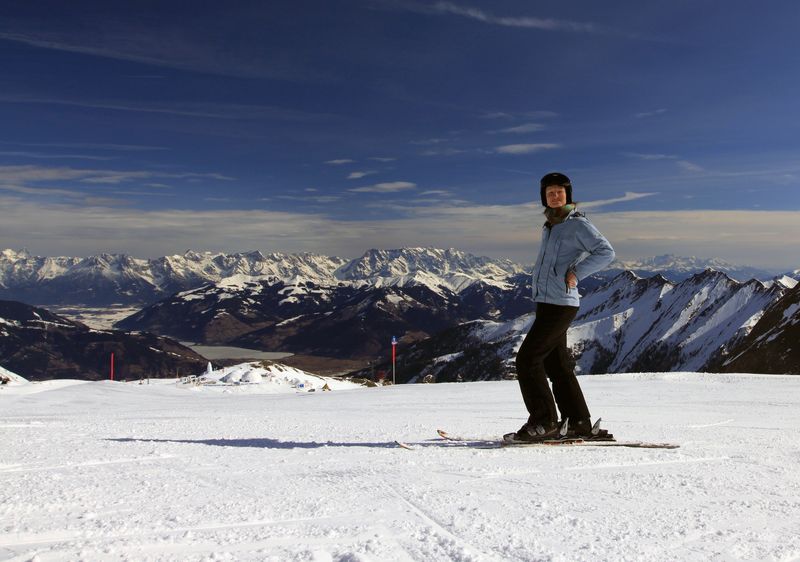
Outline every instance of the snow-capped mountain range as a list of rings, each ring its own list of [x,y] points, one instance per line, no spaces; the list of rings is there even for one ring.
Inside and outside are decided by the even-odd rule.
[[[453,249],[407,248],[394,250],[370,250],[355,261],[312,254],[218,254],[193,252],[150,260],[106,254],[84,258],[43,258],[5,249],[0,256],[0,297],[57,302],[156,302],[116,325],[122,329],[152,332],[191,341],[339,357],[373,358],[385,352],[387,341],[396,334],[409,352],[402,361],[413,365],[415,353],[425,363],[439,365],[442,377],[455,364],[461,374],[479,367],[471,378],[498,378],[509,374],[510,361],[531,321],[530,276],[520,264],[470,255]],[[678,282],[653,272],[657,266],[682,275],[704,263],[695,258],[661,258],[622,265],[650,269],[644,278],[626,269],[608,281],[609,272],[582,281],[582,311],[570,333],[570,343],[583,373],[681,369],[696,370],[719,369],[760,320],[798,282],[792,273],[769,281],[737,281],[728,273],[709,268]],[[751,345],[752,350],[779,339],[786,324],[776,321],[773,331]],[[482,350],[492,349],[489,365],[478,359]],[[787,312],[793,320],[798,312],[789,307]],[[463,366],[461,359],[469,355],[471,363]]]
[[[642,277],[647,277],[658,274],[673,282],[680,282],[707,269],[711,269],[724,273],[732,279],[740,281],[747,281],[751,279],[768,280],[776,277],[768,271],[756,268],[732,264],[719,258],[703,259],[692,256],[686,257],[668,254],[637,260],[617,260],[604,271],[605,277],[614,276],[621,271],[631,271]],[[789,274],[792,278],[798,276]]]
[[[188,251],[182,255],[166,256],[154,259],[141,259],[122,254],[101,254],[84,258],[31,256],[27,251],[3,250],[0,254],[0,297],[38,304],[82,304],[105,305],[117,303],[134,304],[146,304],[178,292],[236,277],[289,279],[293,278],[326,279],[331,277],[334,271],[346,263],[343,259],[312,254],[291,254],[251,252],[230,254]]]
[[[772,373],[800,373],[800,348],[797,344],[800,326],[800,284],[793,281],[766,283],[754,280],[744,283],[732,279],[724,273],[707,270],[679,283],[673,283],[661,276],[642,278],[631,272],[623,272],[608,284],[586,295],[582,302],[581,311],[568,333],[568,343],[576,360],[578,371],[583,374],[664,371],[744,371]],[[398,376],[401,381],[416,381],[426,377],[438,381],[499,379],[513,377],[516,352],[534,320],[534,314],[528,314],[503,322],[478,320],[460,325],[405,348]]]
[[[113,304],[142,305],[150,304],[176,293],[223,281],[270,280],[290,283],[303,282],[332,286],[347,283],[357,286],[387,287],[423,285],[437,292],[441,287],[458,294],[478,282],[504,289],[517,285],[515,278],[531,268],[510,261],[476,256],[454,249],[403,248],[392,250],[369,250],[354,260],[308,253],[298,254],[244,252],[231,254],[188,251],[183,254],[144,259],[122,254],[102,254],[86,257],[49,257],[33,256],[26,251],[4,250],[0,252],[0,297],[36,305],[84,305],[105,306]],[[581,282],[584,290],[591,290],[608,281],[625,269],[644,277],[659,274],[675,283],[711,267],[741,282],[752,278],[767,280],[774,277],[767,271],[733,265],[718,259],[705,260],[667,255],[638,261],[616,262],[608,269]],[[800,279],[800,271],[786,272],[789,278]]]
[[[465,286],[463,273],[457,273],[462,289],[458,293],[443,285],[430,284],[430,277],[411,282],[408,275],[403,275],[404,283],[386,283],[399,277],[379,277],[375,283],[341,281],[327,284],[298,279],[288,282],[276,278],[262,279],[237,278],[179,293],[152,305],[117,323],[118,329],[150,331],[187,341],[342,357],[373,357],[382,351],[393,334],[410,342],[428,337],[454,325],[477,318],[504,320],[532,309],[530,276],[523,273],[511,277],[504,283],[474,280]]]
[[[182,255],[166,256],[154,259],[141,259],[119,254],[102,254],[85,258],[32,256],[26,251],[3,250],[0,254],[0,297],[37,304],[148,304],[178,292],[195,289],[204,285],[229,281],[258,280],[313,283],[319,285],[336,286],[343,282],[356,286],[367,285],[377,287],[426,285],[434,291],[442,287],[455,292],[461,292],[478,281],[504,288],[508,288],[509,278],[524,271],[524,267],[509,261],[479,257],[453,249],[404,248],[395,250],[369,250],[362,256],[353,260],[307,253],[293,254],[251,252],[230,254],[188,251]]]

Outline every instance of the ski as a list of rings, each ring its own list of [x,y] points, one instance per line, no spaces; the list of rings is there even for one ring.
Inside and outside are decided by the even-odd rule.
[[[628,441],[579,440],[568,439],[563,441],[556,440],[554,441],[534,442],[504,441],[499,445],[502,447],[531,447],[554,446],[582,446],[605,447],[647,448],[650,449],[676,449],[680,447],[679,444],[660,442]]]
[[[452,434],[440,429],[436,431],[440,437],[448,441],[462,443],[466,446],[475,445],[485,447],[493,444],[497,447],[540,447],[573,446],[617,447],[640,448],[667,449],[679,449],[679,444],[656,442],[634,441],[621,441],[594,439],[566,438],[539,442],[513,441],[502,439],[491,440],[483,439],[471,439]]]

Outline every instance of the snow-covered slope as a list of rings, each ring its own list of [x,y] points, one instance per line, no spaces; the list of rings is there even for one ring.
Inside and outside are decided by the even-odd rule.
[[[789,373],[800,374],[800,284],[798,284],[775,303],[766,308],[747,336],[732,346],[721,360],[723,371],[733,371],[744,366],[748,366],[761,372],[770,373]]]
[[[719,370],[721,360],[748,335],[767,309],[782,298],[788,289],[780,284],[766,285],[756,280],[740,283],[719,272],[708,270],[676,285],[659,276],[641,278],[630,272],[622,273],[608,284],[586,295],[581,304],[580,312],[568,332],[568,343],[577,362],[578,371],[583,374],[683,370]],[[480,320],[468,323],[403,349],[404,363],[398,379],[404,381],[431,374],[436,381],[452,381],[459,374],[466,380],[495,380],[515,375],[514,358],[534,318],[530,313],[506,322]],[[757,365],[751,365],[751,371],[760,372]],[[775,372],[793,373],[793,369]]]
[[[362,385],[338,378],[320,376],[292,367],[278,363],[268,362],[259,363],[244,363],[215,370],[208,370],[203,374],[185,378],[180,381],[181,384],[198,386],[203,389],[257,393],[283,393],[343,390],[360,388]]]
[[[581,312],[568,336],[569,343],[577,353],[588,352],[594,356],[581,357],[580,364],[587,372],[617,372],[661,370],[700,370],[706,368],[716,355],[749,332],[766,307],[779,299],[785,289],[778,286],[768,288],[758,280],[740,284],[721,272],[708,270],[675,285],[660,277],[641,279],[630,273],[620,275],[614,282],[588,296],[582,303]],[[607,365],[603,359],[614,357]]]
[[[784,281],[788,278],[789,280],[796,282],[800,281],[800,269],[795,269],[795,270],[787,272],[781,275],[778,275],[777,278]]]
[[[618,438],[677,442],[679,450],[609,449],[583,447],[487,449],[470,448],[437,439],[437,427],[472,437],[494,437],[518,427],[526,417],[516,382],[416,385],[271,395],[215,391],[210,387],[50,381],[0,390],[0,558],[7,560],[148,560],[171,561],[234,560],[373,562],[569,561],[796,560],[800,555],[800,476],[796,466],[800,440],[800,377],[671,373],[587,377],[582,383],[591,409]],[[415,450],[397,448],[396,438],[411,443]]]
[[[23,384],[29,382],[25,378],[18,375],[0,366],[0,384]]]
[[[770,281],[765,282],[765,285],[770,286],[773,284],[777,284],[785,288],[794,288],[799,282],[797,278],[786,275],[781,275],[776,277]]]

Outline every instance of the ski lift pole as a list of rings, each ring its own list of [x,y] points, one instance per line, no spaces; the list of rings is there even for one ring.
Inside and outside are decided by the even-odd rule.
[[[391,345],[392,343],[392,381],[393,385],[396,384],[395,376],[396,372],[396,356],[397,338],[393,335]]]

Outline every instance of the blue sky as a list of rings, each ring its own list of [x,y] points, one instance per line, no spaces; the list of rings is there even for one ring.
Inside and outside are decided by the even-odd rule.
[[[4,2],[0,7],[0,206],[0,244],[44,255],[125,252],[145,257],[192,250],[316,252],[354,258],[369,247],[436,246],[525,261],[534,259],[541,221],[537,178],[556,169],[572,177],[576,197],[624,259],[670,253],[708,257],[779,269],[800,268],[800,119],[800,49],[795,48],[800,9],[794,2],[536,2],[522,1],[280,0],[267,2]]]

